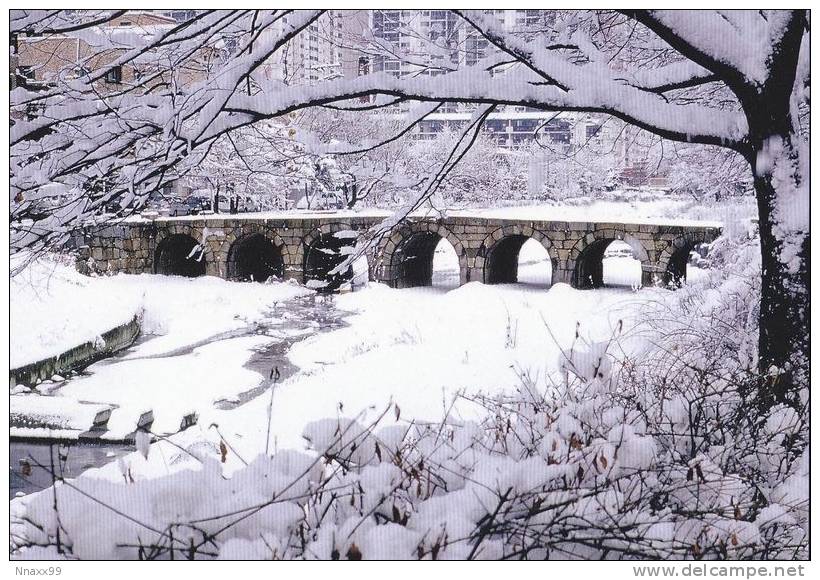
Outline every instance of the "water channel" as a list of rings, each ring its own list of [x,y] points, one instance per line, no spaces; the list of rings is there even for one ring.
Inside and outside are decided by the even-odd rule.
[[[287,354],[292,345],[311,336],[341,328],[346,325],[343,317],[346,313],[335,308],[331,297],[313,294],[293,299],[273,306],[266,315],[242,328],[219,334],[197,342],[159,354],[142,357],[134,356],[139,346],[155,338],[151,336],[143,336],[133,345],[107,360],[105,364],[116,365],[118,360],[128,360],[184,356],[205,345],[245,336],[262,335],[272,338],[270,343],[254,351],[243,367],[261,374],[262,378],[258,386],[228,399],[219,399],[213,402],[215,409],[230,410],[243,405],[268,391],[269,383],[275,374],[281,382],[297,372],[298,368],[288,360]],[[39,491],[52,485],[54,472],[67,478],[75,478],[88,469],[102,466],[136,449],[130,441],[107,442],[103,439],[87,440],[66,440],[14,437],[10,443],[10,498]],[[93,365],[77,376],[95,372]]]

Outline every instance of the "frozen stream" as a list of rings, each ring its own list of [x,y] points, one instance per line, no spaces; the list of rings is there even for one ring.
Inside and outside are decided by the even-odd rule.
[[[267,392],[275,375],[277,381],[284,381],[299,369],[287,359],[287,352],[294,343],[309,337],[343,327],[342,311],[335,309],[331,301],[315,295],[309,295],[292,299],[269,310],[266,315],[242,328],[221,333],[168,351],[142,355],[159,336],[145,336],[131,347],[111,358],[88,367],[84,372],[49,391],[46,396],[80,398],[87,392],[87,383],[102,378],[110,384],[108,402],[119,408],[122,400],[118,391],[133,380],[134,365],[139,365],[146,381],[154,375],[152,367],[159,366],[161,371],[169,362],[181,369],[198,362],[204,349],[228,345],[245,348],[245,361],[234,356],[226,357],[225,364],[234,365],[233,374],[253,373],[255,380],[238,382],[249,388],[225,389],[226,393],[207,402],[194,403],[187,391],[177,395],[177,400],[195,405],[190,410],[200,416],[208,414],[208,407],[218,410],[233,410]],[[82,441],[18,438],[11,443],[10,464],[10,496],[37,491],[51,484],[51,453],[57,466],[55,470],[70,478],[76,477],[89,468],[102,466],[134,450],[133,445],[119,441]],[[169,417],[163,410],[157,409],[163,425],[178,424],[182,417]],[[124,422],[116,416],[120,409],[116,408],[112,416],[115,430]],[[124,407],[123,412],[133,419],[134,414]]]
[[[37,401],[66,399],[66,404],[95,403],[113,407],[106,437],[121,441],[130,438],[140,417],[149,410],[153,415],[152,433],[178,436],[160,445],[147,461],[133,453],[123,459],[131,468],[154,477],[192,463],[189,447],[218,458],[220,439],[232,445],[227,467],[234,468],[268,448],[304,449],[303,429],[307,423],[329,417],[372,417],[392,403],[402,408],[402,420],[439,421],[455,399],[482,393],[493,394],[516,388],[526,376],[545,388],[548,376],[581,333],[581,342],[611,339],[615,330],[649,299],[658,301],[672,292],[651,288],[635,292],[635,279],[640,280],[640,264],[626,256],[606,257],[604,267],[613,287],[590,291],[577,291],[564,284],[552,284],[548,259],[536,250],[519,261],[519,284],[491,285],[472,283],[458,287],[458,261],[436,263],[432,288],[393,290],[376,283],[354,293],[325,298],[288,284],[269,285],[228,282],[206,276],[196,280],[156,276],[118,276],[102,281],[108,286],[100,291],[142,291],[147,335],[126,351],[92,366],[66,382],[38,386],[36,392],[20,396],[36,407]],[[104,466],[105,477],[122,478],[116,465],[106,465],[134,446],[93,443],[70,446],[66,473],[73,477],[92,467]],[[25,486],[20,461],[28,455],[48,458],[48,449],[31,439],[16,442],[9,461],[15,492],[32,492],[44,483],[41,472],[38,485]],[[454,418],[471,421],[484,411],[462,399],[452,412]],[[179,433],[183,418],[196,414],[197,425]]]

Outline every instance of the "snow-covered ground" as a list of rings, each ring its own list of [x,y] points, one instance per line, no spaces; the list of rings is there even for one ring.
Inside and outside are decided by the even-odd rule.
[[[143,333],[157,337],[137,350],[139,356],[154,355],[203,340],[216,334],[239,328],[275,303],[308,293],[305,289],[289,284],[264,285],[235,284],[213,277],[206,277],[196,280],[180,277],[118,275],[93,278],[81,275],[69,264],[52,259],[39,259],[10,280],[11,368],[59,354],[70,348],[94,339],[104,332],[141,314]]]
[[[137,437],[138,450],[82,474],[84,489],[117,505],[122,482],[153,480],[139,491],[156,495],[145,498],[160,522],[179,514],[207,516],[269,499],[268,463],[276,461],[284,482],[299,477],[342,419],[354,419],[365,426],[390,409],[389,423],[404,431],[409,424],[439,423],[444,418],[457,425],[486,415],[487,409],[474,401],[477,396],[511,393],[523,386],[531,393],[548,391],[561,382],[562,364],[570,352],[591,351],[617,337],[614,356],[637,351],[646,339],[634,329],[647,302],[673,301],[675,292],[661,288],[576,290],[565,284],[546,285],[549,262],[538,244],[528,246],[520,257],[519,272],[529,283],[490,285],[474,282],[453,289],[458,263],[445,247],[436,253],[434,287],[395,290],[378,283],[331,299],[336,308],[346,312],[346,326],[322,333],[305,333],[291,317],[300,315],[293,299],[308,291],[290,284],[234,283],[207,277],[197,279],[119,275],[103,281],[124,292],[129,289],[140,295],[149,337],[122,355],[96,364],[55,390],[53,399],[64,399],[70,409],[80,400],[117,406],[108,425],[121,435],[133,430],[136,419],[145,409],[154,411],[154,433],[174,432],[183,416],[194,411],[199,419],[195,426],[150,444]],[[276,382],[246,367],[256,351],[286,337],[290,331],[305,337],[293,344],[286,356],[298,370]],[[110,557],[111,542],[83,536],[85,528],[73,527],[71,534],[84,557]],[[626,284],[635,273],[632,259],[616,252],[605,260],[606,274]],[[265,522],[283,526],[304,512],[275,504]],[[12,501],[12,517],[19,518],[30,505],[46,505],[34,494]],[[214,403],[251,391],[256,395],[243,404],[227,408]],[[279,320],[281,333],[248,332],[249,327],[265,329],[270,320]],[[273,460],[259,455],[289,449],[308,450],[308,455],[278,452]],[[218,502],[201,504],[201,493],[221,494]],[[374,558],[379,542],[361,544]],[[138,504],[119,506],[143,515]],[[66,513],[72,522],[80,521],[79,513]],[[102,527],[92,534],[119,532]],[[37,549],[25,552],[26,557],[38,557]],[[79,510],[84,502],[75,502],[68,509]],[[269,485],[279,485],[278,471]],[[223,556],[234,554],[225,543]],[[311,441],[304,440],[307,425]],[[390,544],[395,551],[406,545]]]
[[[280,304],[297,296],[309,294],[308,290],[292,284],[252,284],[232,283],[213,277],[194,279],[148,275],[90,278],[79,275],[69,266],[49,260],[40,260],[11,281],[16,291],[11,296],[12,367],[57,354],[91,339],[141,312],[143,338],[125,354],[92,365],[86,372],[67,381],[48,382],[27,393],[23,387],[17,389],[11,403],[12,412],[35,416],[44,415],[44,393],[63,403],[66,417],[59,417],[53,401],[49,401],[48,415],[55,424],[76,425],[77,408],[87,415],[89,410],[78,402],[116,406],[108,425],[113,436],[132,432],[141,413],[153,410],[158,432],[176,431],[183,416],[211,406],[216,398],[230,397],[259,385],[260,375],[243,367],[255,350],[273,340],[263,336],[230,336],[275,311]],[[207,345],[215,336],[225,339]]]
[[[494,286],[472,283],[450,291],[428,288],[396,290],[373,284],[363,291],[337,297],[337,306],[355,313],[348,318],[349,327],[298,342],[290,351],[290,359],[299,366],[301,372],[277,388],[273,406],[272,431],[280,447],[300,447],[302,427],[306,421],[339,415],[354,417],[364,410],[373,415],[394,401],[408,417],[421,421],[439,421],[457,394],[496,394],[520,385],[522,374],[538,379],[542,388],[546,386],[545,376],[559,368],[561,352],[572,344],[578,322],[586,339],[595,340],[610,338],[619,320],[640,304],[630,291],[608,290],[593,292],[576,291],[565,285],[557,285],[548,290],[532,289],[520,285]],[[268,398],[260,398],[237,410],[224,413],[218,423],[244,439],[239,445],[249,454],[259,450],[258,434],[249,433],[247,425],[265,421]],[[456,417],[473,417],[472,405],[463,402],[457,406]],[[654,295],[665,291],[645,290]]]
[[[93,340],[101,334],[132,319],[141,309],[141,294],[137,286],[113,286],[110,279],[94,279],[79,274],[72,265],[54,260],[39,259],[33,262],[23,271],[10,279],[10,367],[15,368],[60,354],[71,348]],[[13,262],[25,258],[19,255]]]
[[[393,402],[416,421],[439,421],[448,411],[453,418],[472,418],[482,411],[463,397],[507,392],[529,379],[540,389],[547,388],[578,331],[584,343],[611,339],[622,319],[628,332],[632,316],[645,300],[663,300],[670,291],[651,288],[636,292],[628,288],[579,291],[561,283],[547,288],[549,265],[536,244],[521,254],[522,274],[530,276],[530,283],[492,286],[473,283],[457,288],[457,260],[445,250],[436,253],[435,287],[397,290],[378,284],[333,298],[336,307],[348,312],[346,328],[310,336],[292,346],[287,357],[299,368],[296,373],[275,385],[272,406],[269,391],[234,409],[219,408],[214,401],[235,399],[237,395],[269,384],[264,377],[245,366],[256,351],[282,338],[260,334],[231,337],[229,332],[275,316],[286,320],[290,304],[285,300],[302,292],[298,287],[227,282],[207,277],[194,280],[153,276],[115,276],[106,282],[118,287],[138,289],[144,306],[148,332],[156,334],[119,357],[98,363],[54,392],[68,402],[88,401],[116,406],[108,426],[118,436],[133,431],[137,418],[150,408],[154,415],[153,432],[174,432],[185,414],[197,412],[198,425],[173,437],[174,443],[157,443],[161,451],[146,459],[136,454],[125,459],[136,476],[154,476],[197,465],[192,456],[175,446],[211,446],[222,437],[231,444],[232,458],[227,465],[228,470],[241,466],[240,458],[254,457],[266,448],[303,448],[302,431],[306,423],[328,417],[373,417]],[[110,465],[88,475],[119,480],[121,467]],[[618,265],[609,270],[629,279],[629,258],[611,258]],[[268,440],[268,408],[272,418]]]
[[[640,283],[640,263],[626,256],[604,259],[605,278],[609,284],[628,288],[577,291],[561,283],[550,288],[551,271],[545,250],[536,242],[525,243],[519,257],[519,284],[492,286],[474,283],[458,288],[458,260],[446,241],[436,251],[433,288],[395,290],[373,283],[362,291],[335,297],[335,306],[350,313],[349,327],[298,342],[288,355],[300,371],[276,387],[271,437],[285,447],[301,446],[301,427],[308,421],[339,413],[352,416],[373,405],[378,408],[394,400],[414,417],[435,421],[457,393],[496,393],[520,384],[519,373],[543,379],[557,368],[562,349],[570,348],[578,323],[585,340],[598,340],[611,336],[615,326],[645,299],[663,296],[667,291],[648,289],[632,292]],[[201,425],[220,424],[233,433],[248,454],[258,453],[260,430],[267,423],[266,396],[230,411],[215,409],[214,401],[231,400],[264,384],[262,375],[245,367],[254,353],[287,335],[289,300],[308,291],[290,284],[233,283],[210,277],[195,279],[146,275],[91,279],[80,277],[79,291],[65,281],[77,276],[65,265],[50,265],[59,276],[47,287],[55,302],[40,304],[44,321],[49,310],[68,328],[55,344],[72,345],[75,319],[84,320],[78,311],[63,311],[59,297],[64,293],[81,296],[98,309],[110,295],[114,300],[129,296],[131,308],[142,310],[144,339],[122,355],[95,364],[66,383],[42,385],[37,390],[65,400],[67,410],[76,407],[78,401],[115,407],[108,426],[112,436],[123,436],[134,430],[138,418],[146,411],[153,411],[155,432],[175,432],[184,416],[197,412]],[[13,397],[12,407],[20,413],[40,410],[38,391]],[[277,336],[248,332],[247,328],[261,321],[278,320]],[[12,299],[12,313],[27,308],[22,293]],[[107,318],[95,319],[91,332],[102,333]]]
[[[479,419],[487,411],[470,398],[512,392],[523,385],[538,391],[553,388],[568,349],[620,337],[619,348],[630,350],[641,345],[641,337],[629,335],[635,317],[647,300],[666,300],[673,292],[652,287],[636,291],[626,288],[579,291],[560,283],[547,288],[540,284],[485,285],[475,282],[453,289],[438,287],[395,290],[377,283],[333,298],[336,308],[347,311],[347,327],[309,335],[291,347],[287,357],[299,368],[294,374],[274,384],[245,365],[257,349],[279,339],[264,333],[207,342],[202,340],[275,317],[286,321],[292,303],[285,300],[303,291],[288,284],[234,283],[209,278],[183,279],[144,275],[112,277],[110,284],[139,289],[154,337],[129,350],[126,355],[92,365],[83,376],[74,377],[54,393],[72,409],[80,400],[116,405],[108,426],[121,435],[133,430],[140,413],[151,408],[155,417],[153,433],[172,432],[186,413],[197,412],[198,424],[149,446],[138,441],[137,450],[81,475],[96,497],[107,497],[124,481],[154,480],[157,502],[179,506],[198,501],[201,485],[212,491],[220,485],[234,490],[211,505],[215,514],[227,509],[224,500],[243,508],[254,499],[261,478],[252,475],[265,465],[264,451],[303,450],[310,445],[303,438],[307,424],[328,425],[323,419],[350,418],[366,424],[388,409],[399,424]],[[549,264],[536,246],[530,246],[520,260],[541,283]],[[441,250],[435,258],[437,282],[457,280],[457,259]],[[83,540],[81,529],[71,531],[84,557],[105,557],[110,541]],[[234,408],[221,408],[213,402],[271,384],[246,403]],[[287,477],[297,476],[307,458],[283,453],[276,454],[287,466]],[[41,503],[33,494],[11,502],[12,517],[22,516],[30,502]],[[278,512],[268,520],[286,525],[290,520]],[[203,470],[213,476],[214,486],[198,478]],[[178,512],[155,511],[164,519]],[[24,556],[37,559],[39,552],[28,550]],[[85,551],[90,546],[100,546],[100,554]],[[380,553],[367,544],[370,556]],[[129,503],[126,512],[141,509]],[[248,488],[246,477],[256,477]],[[44,396],[31,394],[35,403]]]

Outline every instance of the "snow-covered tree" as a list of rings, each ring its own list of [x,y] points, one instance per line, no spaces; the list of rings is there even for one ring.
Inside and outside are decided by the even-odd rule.
[[[809,99],[809,16],[805,10],[737,11],[650,11],[561,12],[525,33],[508,30],[482,11],[452,11],[455,16],[489,47],[473,67],[451,67],[438,58],[433,76],[421,65],[406,78],[378,72],[350,79],[338,78],[308,86],[285,85],[262,74],[265,62],[301,35],[322,13],[317,11],[228,11],[201,11],[188,21],[152,34],[110,37],[99,29],[105,13],[86,19],[82,13],[54,11],[15,11],[11,17],[11,36],[64,33],[82,34],[98,52],[115,56],[91,72],[59,77],[54,86],[37,91],[21,86],[11,91],[11,239],[13,248],[41,246],[61,237],[113,197],[121,197],[126,207],[158,186],[169,171],[194,151],[206,147],[226,133],[313,106],[365,110],[398,104],[412,106],[404,122],[408,128],[444,101],[476,107],[456,146],[419,190],[418,200],[430,195],[466,154],[491,112],[500,106],[522,106],[551,111],[583,111],[610,115],[668,140],[725,147],[742,155],[749,164],[758,204],[762,260],[759,354],[763,386],[761,404],[793,400],[797,385],[806,384],[808,367],[809,309],[808,139],[800,121]],[[129,83],[99,90],[100,84],[113,69],[138,62],[146,72]],[[238,40],[235,49],[222,55],[222,66],[196,66],[226,34]],[[42,198],[53,198],[56,186],[60,200],[43,212]],[[184,76],[195,69],[199,76]]]
[[[314,195],[317,199],[328,192],[333,192],[341,187],[342,178],[334,168],[335,162],[332,156],[321,156],[311,153],[304,144],[295,139],[299,129],[289,124],[262,123],[224,134],[200,154],[193,154],[184,160],[180,172],[194,187],[206,189],[213,195],[227,195],[228,191],[239,195],[252,197],[262,209],[277,208],[284,209],[288,207],[289,197],[292,193],[302,196],[306,190],[308,202]]]
[[[750,194],[754,192],[752,177],[745,159],[736,152],[720,147],[683,144],[676,144],[674,155],[670,162],[669,175],[670,189],[674,192],[690,195],[698,201],[718,200]]]

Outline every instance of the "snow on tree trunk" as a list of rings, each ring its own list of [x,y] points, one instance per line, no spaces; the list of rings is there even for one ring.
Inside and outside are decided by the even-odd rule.
[[[809,347],[810,293],[809,250],[810,244],[808,195],[807,184],[801,179],[799,146],[795,146],[796,139],[793,133],[785,131],[778,133],[771,133],[759,140],[752,163],[758,207],[762,258],[762,283],[760,313],[759,366],[764,380],[761,403],[782,402],[798,402],[801,389],[808,387]]]
[[[759,405],[769,406],[776,401],[796,404],[805,403],[808,395],[810,300],[809,258],[810,238],[808,174],[808,144],[799,134],[799,115],[797,94],[802,91],[801,46],[803,39],[803,19],[793,14],[784,26],[782,36],[773,46],[771,55],[767,62],[768,74],[765,83],[749,84],[737,92],[749,122],[748,142],[751,150],[747,155],[751,164],[758,207],[762,260],[762,279],[760,313],[759,364],[762,382]]]

